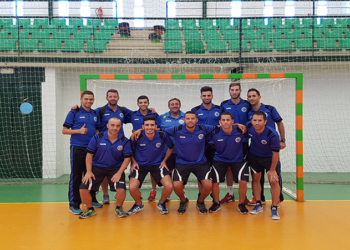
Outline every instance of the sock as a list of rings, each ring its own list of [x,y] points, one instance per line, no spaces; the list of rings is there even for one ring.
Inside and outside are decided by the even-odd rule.
[[[94,207],[90,207],[92,208],[88,208],[88,210],[94,210]]]
[[[115,207],[118,209],[123,208],[120,206]]]
[[[228,191],[229,195],[233,195],[233,187],[231,186],[227,186]]]

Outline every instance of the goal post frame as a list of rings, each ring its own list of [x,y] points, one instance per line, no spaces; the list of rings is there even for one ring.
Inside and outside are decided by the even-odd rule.
[[[303,73],[245,73],[241,74],[80,74],[80,92],[87,90],[87,80],[93,79],[106,80],[175,80],[218,79],[248,79],[291,78],[295,78],[295,92],[296,136],[296,201],[304,201],[303,156]]]

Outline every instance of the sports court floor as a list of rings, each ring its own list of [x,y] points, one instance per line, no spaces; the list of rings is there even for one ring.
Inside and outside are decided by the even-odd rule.
[[[191,201],[186,215],[180,215],[176,213],[179,203],[174,194],[172,196],[173,200],[168,203],[169,215],[160,215],[154,202],[144,201],[145,209],[139,213],[122,219],[114,215],[115,202],[96,210],[97,216],[82,220],[68,212],[67,193],[67,184],[32,184],[30,185],[0,185],[0,235],[1,249],[163,249],[231,249],[235,248],[254,249],[350,249],[348,237],[350,230],[350,185],[335,185],[305,184],[305,202],[296,202],[288,198],[279,210],[281,220],[277,221],[270,219],[270,200],[264,207],[264,212],[257,215],[241,215],[237,210],[238,201],[222,205],[222,210],[214,214],[200,215],[195,208],[197,189],[189,189],[185,192]],[[124,205],[124,210],[128,210],[133,204],[129,195]],[[150,190],[142,190],[144,198],[148,196]],[[208,208],[211,204],[209,198],[206,202]],[[101,200],[102,195],[100,191],[97,197]],[[225,194],[226,190],[222,190],[221,197]],[[236,198],[238,190],[234,190]]]

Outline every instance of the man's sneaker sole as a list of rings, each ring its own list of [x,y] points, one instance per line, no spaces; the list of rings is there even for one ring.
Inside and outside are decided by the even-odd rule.
[[[69,207],[69,212],[70,212],[74,215],[79,215],[83,213],[81,209],[74,209],[74,210],[70,208]]]
[[[133,210],[134,211],[128,211],[127,214],[130,215],[134,215],[139,212],[141,212],[144,208],[143,206],[142,208],[138,208]]]
[[[162,206],[157,204],[157,207],[161,215],[162,214],[167,214],[170,212],[167,210],[163,210]]]
[[[209,213],[215,213],[221,210],[221,205],[219,208],[215,210],[210,210],[209,208]]]
[[[250,213],[255,215],[256,214],[261,213],[259,212],[263,212],[263,209],[255,210],[254,209],[250,211]]]
[[[242,212],[238,207],[237,209],[240,213],[241,214],[245,215],[249,214],[249,211],[245,212]]]
[[[186,214],[188,206],[188,202],[185,207],[185,208],[184,212],[180,212],[178,211],[177,210],[178,214],[182,215]]]

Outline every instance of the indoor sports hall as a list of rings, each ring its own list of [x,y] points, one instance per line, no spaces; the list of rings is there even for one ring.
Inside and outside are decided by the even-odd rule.
[[[270,0],[95,0],[5,0],[0,2],[0,205],[0,240],[2,249],[83,249],[106,248],[131,249],[230,249],[235,248],[256,249],[348,249],[350,197],[349,111],[350,27],[350,1]],[[70,135],[62,135],[62,128],[68,113],[76,105],[81,105],[80,94],[87,90],[94,92],[93,110],[106,105],[106,91],[117,88],[119,97],[118,105],[137,112],[137,98],[145,94],[149,99],[149,108],[153,108],[161,116],[169,111],[168,101],[173,98],[181,99],[181,111],[186,112],[202,103],[200,89],[205,86],[211,86],[214,106],[230,99],[229,84],[238,82],[241,86],[241,98],[246,101],[248,89],[254,88],[260,91],[262,103],[275,107],[283,119],[286,147],[279,152],[284,200],[278,210],[280,220],[272,220],[269,213],[272,202],[269,183],[266,177],[264,185],[266,201],[260,214],[243,214],[237,211],[239,194],[238,183],[233,184],[234,201],[221,205],[221,211],[204,215],[197,212],[198,187],[196,177],[192,174],[185,188],[186,197],[190,200],[186,214],[178,215],[180,200],[173,191],[167,204],[170,214],[160,214],[157,207],[163,187],[158,187],[155,201],[147,200],[152,188],[149,174],[141,188],[144,210],[121,219],[114,214],[116,206],[115,193],[109,191],[110,203],[95,209],[97,215],[83,220],[69,212],[71,165]],[[127,212],[135,203],[128,190],[130,167],[125,170],[127,193],[123,208]],[[127,139],[131,136],[133,127],[129,122],[122,126]],[[225,181],[220,186],[220,199],[230,192]],[[247,199],[253,200],[251,177],[248,183]],[[212,197],[208,196],[204,202],[208,209],[212,204]],[[104,193],[100,190],[97,194],[97,201],[102,202]],[[82,204],[79,209],[86,211],[86,207]],[[249,212],[255,207],[247,206]]]

